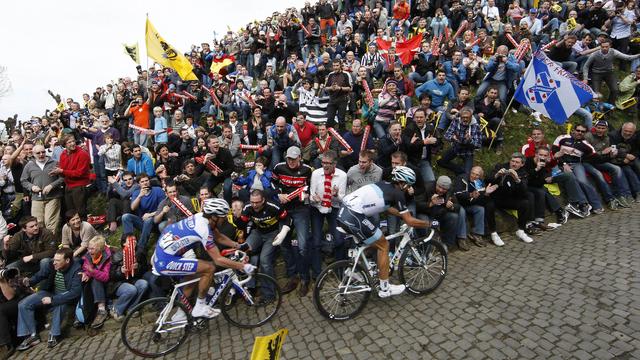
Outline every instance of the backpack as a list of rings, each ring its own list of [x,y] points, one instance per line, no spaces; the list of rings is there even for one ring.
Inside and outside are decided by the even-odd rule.
[[[94,303],[94,298],[91,286],[91,282],[95,280],[91,280],[83,285],[81,296],[76,306],[75,311],[75,316],[77,320],[81,323],[85,325],[91,324],[94,319],[96,315],[96,307]]]

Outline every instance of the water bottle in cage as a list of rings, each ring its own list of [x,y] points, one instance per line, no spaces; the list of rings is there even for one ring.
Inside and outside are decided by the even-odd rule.
[[[210,302],[214,295],[216,290],[214,286],[211,286],[208,290],[208,291],[205,297],[205,302],[208,304]]]

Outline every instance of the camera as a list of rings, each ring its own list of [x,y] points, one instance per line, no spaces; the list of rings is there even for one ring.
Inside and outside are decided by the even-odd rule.
[[[14,268],[7,268],[3,269],[0,269],[0,278],[4,279],[5,280],[10,280],[18,276],[19,274],[19,270]]]

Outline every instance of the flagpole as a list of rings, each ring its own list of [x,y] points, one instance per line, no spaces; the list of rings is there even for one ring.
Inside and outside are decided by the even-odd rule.
[[[508,114],[508,110],[509,110],[512,104],[515,97],[515,92],[507,106],[501,119],[495,131],[496,135],[492,139],[488,148],[489,150],[491,149],[494,142],[498,135],[497,135],[499,130],[503,123],[507,114]]]
[[[147,53],[146,60],[146,64],[147,76],[146,83],[147,90],[149,89],[150,79],[149,67],[148,63],[149,58],[148,53],[146,35],[147,37],[147,33],[148,15],[148,11],[146,14],[147,23],[146,21],[145,26],[145,49]]]
[[[504,112],[502,117],[495,131],[496,135],[497,136],[493,137],[488,148],[489,150],[491,149],[494,142],[498,135],[497,135],[499,130],[502,125],[509,110],[512,104],[514,99],[515,99],[516,91],[514,91],[514,93]],[[526,79],[527,74],[530,70],[531,67],[533,63],[533,58],[526,69],[522,79],[521,80],[522,82],[525,77]]]

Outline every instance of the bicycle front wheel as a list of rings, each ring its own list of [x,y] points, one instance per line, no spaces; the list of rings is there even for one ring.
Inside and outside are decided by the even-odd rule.
[[[257,273],[252,276],[256,284],[248,286],[251,282],[243,286],[244,296],[231,284],[225,288],[220,298],[222,313],[227,320],[234,325],[243,328],[252,328],[261,326],[275,316],[279,309],[282,301],[280,289],[275,279],[265,274]]]
[[[424,295],[432,292],[440,285],[446,276],[447,268],[447,255],[443,246],[440,242],[432,240],[427,242],[417,239],[410,242],[405,249],[400,259],[399,268],[399,278],[406,286],[408,291],[416,295]]]
[[[330,264],[319,276],[313,291],[313,301],[316,308],[322,316],[330,320],[341,321],[350,319],[356,316],[363,310],[367,303],[371,294],[372,289],[370,280],[366,270],[359,264],[357,264],[352,274],[353,262],[349,260],[342,260]]]
[[[186,339],[191,328],[192,318],[185,305],[176,300],[161,325],[159,326],[161,313],[167,306],[170,298],[160,297],[147,300],[137,305],[129,311],[121,326],[121,339],[126,348],[138,356],[152,358],[163,356],[177,349]]]

